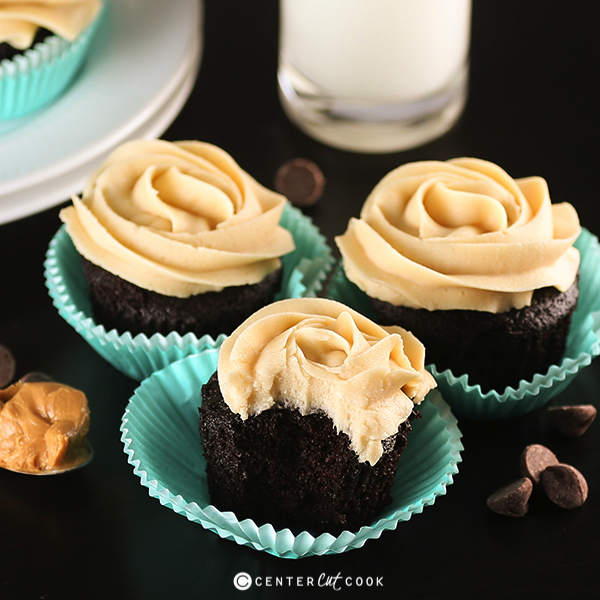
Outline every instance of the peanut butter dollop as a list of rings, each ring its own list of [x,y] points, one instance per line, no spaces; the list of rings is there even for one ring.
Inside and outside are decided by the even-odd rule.
[[[89,430],[89,411],[86,397],[84,393],[68,386],[54,382],[19,382],[0,391],[0,467],[19,472],[34,474],[47,474],[73,468],[87,462],[91,456],[91,449],[87,440],[87,434]]]

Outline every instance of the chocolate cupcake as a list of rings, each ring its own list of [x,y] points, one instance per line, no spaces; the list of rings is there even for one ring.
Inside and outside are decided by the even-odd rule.
[[[282,275],[281,257],[295,248],[291,233],[279,224],[286,201],[284,197],[264,188],[242,170],[226,152],[212,145],[194,141],[173,143],[160,140],[146,141],[127,142],[114,151],[88,180],[82,198],[73,198],[73,205],[61,211],[60,215],[76,248],[82,257],[94,318],[108,329],[146,335],[191,332],[198,336],[229,333],[248,316],[273,300],[280,287]]]
[[[103,4],[101,0],[64,0],[10,1],[0,0],[0,120],[15,119],[50,104],[69,88],[88,54],[92,39],[98,26]]]
[[[407,164],[389,173],[373,190],[364,205],[359,219],[352,219],[345,234],[335,239],[341,251],[345,276],[367,294],[381,323],[395,323],[413,332],[427,347],[428,357],[439,372],[448,369],[457,377],[466,373],[471,385],[479,385],[483,391],[517,388],[522,380],[530,381],[536,373],[544,373],[563,356],[572,317],[578,298],[579,251],[573,246],[581,231],[576,211],[569,203],[551,204],[546,181],[538,177],[514,180],[496,165],[479,159],[464,158],[443,162],[433,161]]]
[[[8,28],[5,24],[2,29],[6,32],[0,35],[0,61],[7,60],[11,60],[16,56],[23,55],[25,51],[42,42],[52,35],[52,32],[44,27],[32,27],[33,31],[29,32],[25,36],[21,36],[17,30],[14,31],[15,35],[8,31]]]
[[[325,299],[306,298],[280,301],[258,311],[233,332],[220,348],[217,372],[203,387],[199,426],[207,467],[206,471],[211,501],[220,511],[234,511],[238,519],[250,518],[259,523],[269,522],[277,528],[336,534],[369,524],[390,501],[390,492],[397,465],[411,430],[410,420],[419,415],[417,407],[436,383],[424,367],[424,347],[413,335],[398,327],[381,327],[340,303]]]

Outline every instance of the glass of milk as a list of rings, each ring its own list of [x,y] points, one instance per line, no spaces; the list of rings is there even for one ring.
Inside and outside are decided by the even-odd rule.
[[[398,151],[421,145],[445,133],[461,115],[467,95],[468,68],[471,16],[471,0],[280,0],[280,48],[278,78],[281,103],[288,117],[301,129],[316,139],[332,146],[353,151],[379,153]]]

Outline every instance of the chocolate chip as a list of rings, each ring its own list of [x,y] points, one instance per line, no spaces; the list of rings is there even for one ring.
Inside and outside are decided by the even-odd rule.
[[[0,388],[3,388],[10,384],[15,375],[16,365],[14,357],[8,348],[0,344]]]
[[[586,480],[582,474],[572,466],[565,464],[549,465],[543,472],[541,478],[543,488],[550,499],[559,506],[566,509],[571,509],[581,507],[586,500],[588,495],[588,485]]]
[[[300,207],[307,207],[312,205],[317,202],[322,195],[325,184],[325,179],[323,173],[317,165],[308,159],[297,158],[286,162],[278,170],[275,177],[275,187],[276,191],[286,196],[293,205]]]
[[[487,500],[487,506],[493,511],[502,515],[517,517],[522,517],[527,513],[529,507],[528,502],[532,492],[533,486],[531,479],[523,477],[501,488],[491,495]]]
[[[593,405],[589,405],[564,406],[548,407],[548,414],[551,422],[558,431],[565,436],[572,438],[582,436],[587,430],[596,417],[597,409]]]
[[[560,463],[553,452],[544,446],[539,444],[536,444],[527,446],[520,456],[520,468],[522,476],[530,478],[535,483],[539,483],[542,472],[550,465],[554,465]]]

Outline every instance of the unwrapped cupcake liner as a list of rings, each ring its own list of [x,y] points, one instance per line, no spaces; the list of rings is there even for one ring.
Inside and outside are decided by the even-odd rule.
[[[28,114],[49,104],[58,98],[68,87],[78,72],[89,51],[91,43],[103,17],[107,10],[103,7],[92,23],[72,42],[54,35],[35,45],[23,53],[0,62],[0,120],[14,119]]]
[[[184,357],[206,349],[219,347],[226,335],[222,334],[215,339],[208,334],[199,338],[193,333],[182,335],[174,331],[165,336],[158,333],[149,337],[144,334],[133,335],[129,332],[119,332],[115,329],[108,330],[94,320],[80,257],[63,224],[51,241],[44,262],[47,288],[59,313],[101,356],[122,373],[139,381],[167,365]],[[300,297],[314,297],[321,289],[334,260],[330,249],[325,238],[309,218],[290,205],[286,205],[280,224],[292,233],[296,246],[295,250],[282,258],[283,268],[283,282],[276,299]]]
[[[162,504],[223,538],[279,557],[296,559],[315,555],[336,554],[362,547],[367,540],[379,538],[385,530],[392,530],[436,501],[437,497],[444,494],[457,473],[463,447],[457,423],[448,406],[437,391],[432,391],[420,406],[423,418],[414,420],[406,449],[401,456],[392,488],[392,502],[375,522],[354,532],[344,531],[338,537],[325,533],[316,537],[306,531],[294,535],[289,529],[277,530],[270,524],[256,523],[250,519],[238,520],[234,513],[221,511],[210,502],[202,445],[198,431],[198,409],[201,403],[201,387],[216,370],[219,349],[210,349],[174,363],[143,381],[130,400],[122,419],[121,438],[130,464],[151,496],[158,499]]]
[[[450,370],[439,371],[432,363],[428,368],[437,380],[439,390],[457,416],[481,419],[504,419],[523,415],[544,406],[565,389],[582,369],[590,364],[594,358],[600,354],[600,245],[596,236],[584,228],[575,244],[581,255],[579,282],[579,301],[573,316],[564,356],[560,364],[552,365],[547,372],[536,374],[531,381],[522,380],[517,388],[509,387],[500,392],[493,390],[483,394],[480,385],[470,385],[467,374],[454,375]],[[342,267],[339,263],[332,277],[326,293],[328,297],[343,302],[377,322],[377,317],[366,294],[346,278]]]

